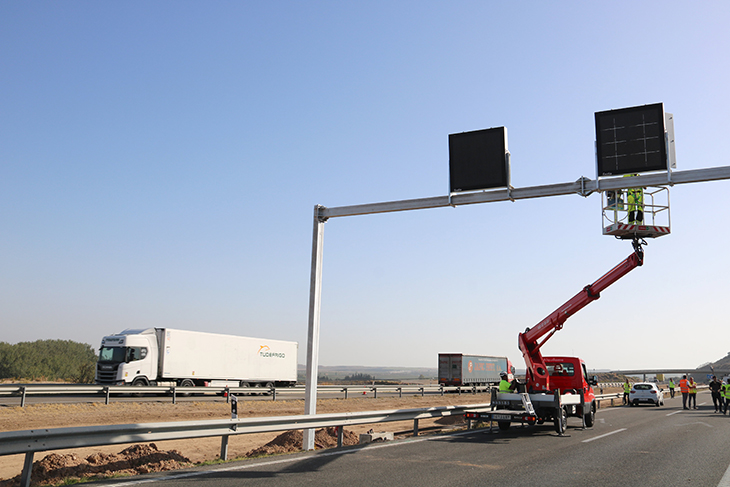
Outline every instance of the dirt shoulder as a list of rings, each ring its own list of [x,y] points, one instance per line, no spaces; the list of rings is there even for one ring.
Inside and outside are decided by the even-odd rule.
[[[70,404],[46,404],[0,408],[0,431],[9,431],[76,426],[146,423],[230,418],[230,405],[224,402],[148,403],[118,403],[106,405],[98,403]],[[400,398],[382,398],[328,399],[317,401],[317,413],[327,413],[419,408],[455,405],[482,404],[490,401],[487,394],[466,394],[430,397],[412,396]],[[220,453],[221,439],[215,437],[189,440],[175,440],[156,442],[155,446],[158,451],[176,451],[183,458],[193,463],[216,460]],[[260,417],[304,414],[304,401],[249,401],[241,400],[238,404],[238,417]],[[229,458],[243,457],[251,451],[264,446],[278,437],[281,433],[264,433],[231,436],[229,442]],[[112,446],[75,449],[54,452],[61,455],[72,454],[83,460],[89,457],[96,458],[118,454],[131,445],[116,445]],[[414,427],[412,421],[348,427],[348,431],[358,435],[371,429],[406,434]],[[0,456],[0,479],[8,479],[21,474],[24,455]],[[423,431],[436,426],[447,427],[432,420],[427,420],[419,422],[419,428]],[[41,460],[47,453],[38,453],[34,460]]]

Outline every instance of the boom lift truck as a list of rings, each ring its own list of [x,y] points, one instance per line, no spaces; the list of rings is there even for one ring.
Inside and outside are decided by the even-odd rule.
[[[469,412],[464,415],[467,419],[496,422],[500,430],[508,430],[512,422],[534,425],[553,420],[556,433],[562,435],[565,431],[568,416],[581,417],[585,427],[593,426],[596,409],[596,400],[592,386],[597,384],[597,376],[588,377],[584,361],[576,357],[543,357],[540,349],[563,325],[568,318],[599,297],[601,292],[634,269],[643,264],[643,238],[633,237],[634,252],[624,260],[592,284],[586,286],[576,295],[535,326],[519,334],[518,343],[526,364],[526,384],[520,385],[517,393],[499,393],[493,389],[490,410]]]

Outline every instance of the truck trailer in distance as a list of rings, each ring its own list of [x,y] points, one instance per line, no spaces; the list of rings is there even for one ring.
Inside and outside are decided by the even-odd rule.
[[[239,387],[283,387],[296,385],[298,343],[286,341],[209,333],[166,328],[150,328],[142,330],[127,329],[118,334],[103,337],[96,369],[96,383],[108,385],[175,385],[184,387],[229,385]]]
[[[438,365],[438,380],[440,385],[447,386],[468,386],[497,385],[500,381],[500,372],[507,372],[511,381],[515,369],[506,357],[471,355],[456,353],[440,353]]]

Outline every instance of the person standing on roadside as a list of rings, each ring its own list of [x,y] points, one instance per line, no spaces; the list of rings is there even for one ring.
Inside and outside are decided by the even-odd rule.
[[[713,404],[715,408],[715,412],[722,412],[723,406],[723,400],[721,391],[722,387],[721,382],[717,380],[717,377],[713,375],[711,380],[709,384],[709,388],[711,392]]]
[[[682,397],[683,409],[689,409],[687,406],[687,401],[689,394],[689,389],[688,385],[687,376],[683,375],[679,383],[680,390]]]
[[[696,403],[697,385],[694,380],[692,376],[690,376],[688,381],[689,395],[689,409],[698,409]]]
[[[675,397],[675,386],[674,382],[672,378],[670,378],[669,381],[668,386],[670,394],[670,397],[673,398]]]
[[[625,405],[629,404],[629,397],[631,389],[631,385],[628,378],[625,379],[624,388],[623,405]]]
[[[722,390],[724,398],[724,405],[723,414],[727,414],[726,413],[728,409],[728,406],[730,406],[730,379],[729,377],[724,385],[723,383]]]

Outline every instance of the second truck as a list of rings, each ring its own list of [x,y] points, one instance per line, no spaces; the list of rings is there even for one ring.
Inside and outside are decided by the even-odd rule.
[[[584,360],[576,357],[557,356],[547,357],[542,356],[540,349],[563,325],[568,318],[599,297],[601,292],[634,269],[643,264],[643,240],[633,239],[634,252],[595,282],[589,285],[535,326],[519,334],[518,345],[526,364],[526,379],[524,384],[520,384],[515,392],[493,392],[490,411],[475,411],[466,413],[466,419],[497,422],[499,429],[507,430],[513,422],[532,424],[541,424],[547,421],[553,421],[556,432],[562,436],[567,426],[567,418],[571,416],[580,417],[588,428],[593,425],[597,406],[592,386],[597,385],[597,377],[589,377]]]

